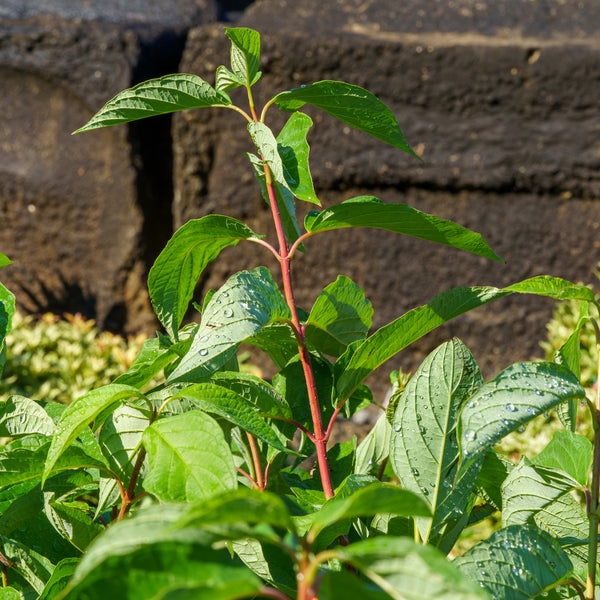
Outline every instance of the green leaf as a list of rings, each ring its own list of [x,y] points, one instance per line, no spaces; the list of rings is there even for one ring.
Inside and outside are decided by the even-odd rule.
[[[196,333],[189,351],[168,379],[169,383],[177,381],[193,381],[211,374],[227,362],[235,352],[239,344],[273,322],[290,320],[291,316],[286,303],[267,269],[262,266],[251,271],[243,271],[233,276],[213,295],[202,316],[201,324]]]
[[[313,233],[351,227],[366,227],[380,229],[406,235],[460,249],[491,259],[501,261],[479,234],[450,221],[421,212],[405,204],[387,204],[371,196],[361,196],[331,207],[323,211],[309,223],[309,233]]]
[[[10,260],[7,256],[0,252],[0,268],[10,265],[13,261]]]
[[[0,589],[0,600],[21,600],[21,595],[15,588],[11,587],[5,587]]]
[[[12,318],[15,312],[15,296],[5,287],[0,282],[0,367],[0,375],[1,373],[5,358],[5,338],[11,330]]]
[[[148,80],[121,92],[103,106],[90,120],[87,124],[73,133],[78,133],[102,127],[125,123],[144,118],[189,109],[207,107],[225,107],[231,105],[231,101],[225,92],[216,90],[205,81],[196,75],[179,73]]]
[[[373,516],[378,513],[389,513],[401,516],[426,516],[430,514],[429,508],[423,499],[411,492],[393,485],[378,482],[367,486],[344,498],[335,497],[327,501],[319,511],[312,517],[311,535],[314,537],[326,527],[338,521],[359,517],[366,517]]]
[[[349,350],[349,356],[343,355],[344,370],[337,377],[336,386],[339,398],[346,399],[370,373],[401,350],[445,322],[472,309],[509,294],[509,292],[491,287],[462,287],[447,291],[435,297],[427,304],[412,310],[399,318],[378,330],[361,344]]]
[[[2,553],[7,560],[15,564],[10,568],[23,578],[26,582],[30,584],[39,595],[41,593],[52,572],[54,566],[48,559],[32,549],[16,541],[2,537],[0,539],[2,546]]]
[[[373,308],[371,304],[365,297],[363,290],[351,280],[344,276],[338,276],[335,282],[329,284],[317,298],[306,322],[305,332],[306,340],[322,352],[331,356],[338,356],[343,353],[348,345],[353,342],[365,338],[372,323]]]
[[[315,192],[309,165],[309,146],[307,140],[307,135],[313,123],[309,116],[300,112],[296,112],[289,118],[276,139],[278,151],[281,158],[285,180],[294,196],[301,200],[321,205]]]
[[[208,215],[200,219],[189,221],[175,233],[155,262],[149,274],[148,283],[151,300],[158,317],[173,339],[176,339],[176,333],[187,310],[199,277],[208,263],[215,259],[224,248],[237,245],[240,240],[260,237],[238,220],[220,215]]]
[[[66,586],[72,576],[79,561],[79,558],[65,558],[58,563],[54,569],[50,578],[46,584],[42,593],[39,598],[39,600],[53,600]]]
[[[271,359],[278,370],[282,370],[298,353],[297,339],[295,337],[292,330],[287,324],[281,323],[272,323],[262,329],[246,342],[264,351]]]
[[[543,362],[530,362],[528,363],[517,363],[502,371],[496,378],[482,386],[471,398],[465,406],[461,415],[462,429],[462,438],[461,443],[464,465],[493,446],[505,436],[539,415],[572,398],[585,398],[585,391],[577,379],[568,368],[553,363]]]
[[[118,377],[114,382],[132,386],[140,389],[175,359],[179,356],[172,349],[161,347],[159,338],[151,338],[145,340],[139,353],[135,360],[126,373]]]
[[[231,452],[220,427],[212,417],[199,411],[191,411],[185,414],[162,419],[154,423],[144,431],[143,438],[149,461],[149,471],[144,481],[144,488],[162,501],[186,502],[202,499],[237,487],[236,473]]]
[[[579,487],[577,481],[563,471],[532,464],[527,458],[523,457],[519,463],[511,471],[502,485],[502,520],[503,526],[526,523],[541,509],[547,506],[560,497]]]
[[[490,596],[459,572],[460,571],[432,546],[418,544],[406,537],[378,536],[348,546],[336,548],[336,552],[342,560],[348,562],[365,575],[395,600],[489,600]]]
[[[45,480],[60,456],[73,442],[98,416],[111,408],[115,408],[124,401],[131,398],[144,398],[143,394],[133,387],[121,384],[109,384],[88,393],[76,400],[64,410],[57,425],[48,454],[44,471],[43,478]]]
[[[319,583],[319,600],[346,600],[353,597],[362,600],[389,600],[390,596],[372,584],[364,581],[346,571],[340,571],[338,572],[326,572],[321,579]]]
[[[287,182],[284,175],[283,163],[279,153],[277,141],[272,131],[267,126],[260,122],[254,122],[248,123],[248,130],[252,139],[259,151],[263,161],[269,166],[273,179],[284,188],[289,189]]]
[[[225,31],[232,43],[231,54],[231,65],[233,73],[242,84],[248,86],[252,85],[257,79],[260,56],[260,37],[259,33],[251,29],[245,28],[226,28]]]
[[[221,416],[228,421],[237,425],[245,431],[262,440],[271,446],[283,452],[288,452],[287,448],[282,444],[275,432],[259,412],[253,408],[243,396],[231,390],[212,383],[200,383],[185,388],[173,396],[174,399],[183,398],[191,399],[194,405],[201,410]]]
[[[360,130],[413,156],[418,157],[412,150],[406,141],[396,119],[391,110],[372,93],[362,88],[344,82],[325,80],[299,88],[283,92],[274,97],[274,101],[280,109],[289,112],[296,111],[306,104],[319,108],[346,124]]]
[[[273,179],[273,188],[278,206],[285,235],[288,241],[292,244],[300,237],[301,233],[296,217],[295,199],[293,194],[287,185],[283,185],[275,179]],[[260,158],[248,152],[247,156],[250,162],[257,180],[260,186],[263,198],[270,208],[271,202],[266,184],[266,180],[263,162]],[[302,251],[305,251],[304,247],[301,243],[299,247]]]
[[[52,419],[38,403],[22,396],[12,395],[4,402],[0,403],[0,437],[18,437],[35,433],[40,433],[46,435],[51,435],[55,429],[55,425]]]
[[[93,517],[89,513],[89,508],[87,504],[81,502],[75,503],[69,503],[57,501],[51,501],[49,497],[55,494],[46,494],[44,511],[49,521],[59,534],[82,552],[89,546],[90,542],[104,530],[103,526],[93,521]]]
[[[567,473],[582,486],[586,485],[592,464],[593,454],[593,447],[591,442],[583,436],[572,432],[559,430],[554,432],[552,439],[546,447],[536,456],[531,460],[532,464],[541,466],[550,469],[558,469]]]
[[[217,536],[205,530],[179,527],[175,524],[188,507],[184,505],[163,504],[140,512],[132,518],[121,521],[113,525],[94,541],[82,558],[69,585],[55,600],[103,600],[110,597],[126,600],[138,600],[142,598],[194,598],[200,600],[232,600],[236,598],[256,596],[262,584],[259,579],[244,566],[232,560],[227,550],[212,548]]]
[[[577,285],[563,279],[547,276],[537,276],[512,285],[505,288],[508,291],[546,296],[559,300],[582,300],[590,302],[598,306],[593,290],[583,285]]]
[[[501,510],[502,504],[501,489],[501,485],[508,475],[514,466],[510,459],[498,453],[493,449],[486,451],[483,459],[483,463],[477,481],[477,490],[479,495],[496,510]]]
[[[500,530],[492,534],[488,539],[481,542],[453,561],[460,571],[471,580],[479,582],[493,597],[511,598],[511,600],[528,600],[552,587],[569,576],[572,570],[572,564],[558,542],[542,531],[530,526],[515,525]]]
[[[219,91],[226,92],[244,85],[243,80],[237,76],[224,66],[219,66],[216,71],[215,86],[216,90]]]
[[[358,446],[356,451],[355,474],[370,474],[373,468],[378,466],[380,462],[388,457],[392,431],[391,426],[387,420],[386,415],[382,414],[375,425],[369,432]]]
[[[413,491],[421,495],[430,508],[432,517],[428,519],[416,519],[424,544],[439,535],[448,521],[464,513],[473,492],[481,464],[475,464],[461,476],[457,477],[459,457],[457,426],[460,410],[464,403],[483,382],[482,376],[471,353],[460,340],[455,339],[440,346],[429,355],[407,384],[398,402],[394,418],[390,450],[390,460],[403,488]]]

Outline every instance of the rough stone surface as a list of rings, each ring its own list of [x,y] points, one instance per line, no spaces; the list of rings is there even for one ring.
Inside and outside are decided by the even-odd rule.
[[[316,111],[308,110],[316,125],[310,135],[311,165],[316,188],[325,206],[359,194],[374,194],[388,202],[406,202],[422,210],[451,219],[482,233],[506,264],[496,263],[420,241],[367,230],[319,235],[307,242],[308,256],[299,258],[294,268],[298,301],[308,309],[317,293],[341,271],[363,286],[376,307],[374,327],[380,326],[448,288],[463,285],[506,285],[540,273],[590,282],[600,255],[597,239],[600,220],[600,145],[597,139],[600,117],[594,103],[600,89],[600,46],[597,41],[600,9],[595,1],[579,2],[577,10],[563,2],[397,2],[392,0],[297,3],[285,0],[260,0],[247,10],[240,24],[258,29],[262,35],[262,79],[255,94],[259,106],[275,92],[322,79],[345,80],[371,90],[394,111],[409,142],[423,159],[421,163]],[[207,110],[179,114],[174,120],[175,176],[174,221],[178,226],[190,218],[218,212],[246,220],[258,232],[273,235],[269,218],[243,153],[252,150],[241,119],[230,111]],[[461,337],[474,352],[487,377],[515,361],[537,356],[553,304],[540,298],[511,297],[460,318],[424,339],[387,367],[414,368],[435,345],[453,334]],[[191,31],[180,70],[210,78],[216,67],[228,61],[228,43],[219,28],[210,26]],[[249,244],[226,251],[210,268],[201,284],[204,291],[240,268],[273,263],[261,248]],[[276,132],[284,115],[272,107],[266,117]]]

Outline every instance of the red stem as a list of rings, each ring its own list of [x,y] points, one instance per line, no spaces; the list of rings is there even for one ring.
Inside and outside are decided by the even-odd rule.
[[[300,322],[294,297],[291,278],[289,247],[285,236],[269,167],[264,163],[265,180],[280,248],[279,253],[283,284],[286,301],[290,309],[292,317],[292,323],[297,342],[307,388],[314,433],[314,443],[316,448],[319,470],[323,488],[326,498],[332,498],[334,494],[329,471],[326,450],[327,439],[323,427],[320,408],[318,400],[315,381],[309,354]]]
[[[256,484],[260,490],[264,490],[265,486],[264,483],[261,463],[258,449],[255,438],[250,434],[246,432],[246,435],[249,443],[253,461],[256,480]]]

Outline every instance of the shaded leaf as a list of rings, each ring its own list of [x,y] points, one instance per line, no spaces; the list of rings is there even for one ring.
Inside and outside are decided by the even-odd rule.
[[[58,593],[64,589],[74,572],[79,560],[78,558],[65,558],[58,563],[54,569],[50,578],[46,584],[42,593],[39,598],[39,600],[54,600]]]

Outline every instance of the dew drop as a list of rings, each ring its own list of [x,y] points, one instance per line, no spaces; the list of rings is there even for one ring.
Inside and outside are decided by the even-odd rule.
[[[509,411],[510,412],[515,412],[518,410],[516,406],[512,403],[507,403],[505,406],[505,410]]]
[[[205,348],[204,348],[200,350],[199,353],[200,356],[206,356],[208,354],[208,350]]]
[[[535,414],[535,410],[530,406],[528,406],[526,410],[526,411],[529,415],[533,415]]]
[[[421,426],[419,429],[421,434],[424,435],[426,434],[427,430],[425,427]]]
[[[460,509],[458,508],[459,507],[455,508],[453,512],[458,515],[462,514]]]
[[[232,309],[230,308],[226,308],[223,313],[226,318],[230,318],[233,317],[234,313]]]
[[[554,569],[555,567],[556,569],[556,563],[552,561],[551,561],[548,563],[550,567]]]
[[[502,424],[505,425],[505,426],[510,424],[512,422],[507,419],[502,419]]]
[[[583,407],[585,407],[587,405],[587,401],[585,400],[581,400],[580,402],[580,406]]]
[[[479,571],[480,575],[485,576],[489,575],[488,574],[485,570],[482,569]]]
[[[201,342],[205,342],[208,341],[209,337],[208,335],[205,335],[201,337],[199,341]]]
[[[429,490],[425,489],[422,490],[423,495],[428,496],[429,494]]]
[[[414,468],[413,467],[412,472],[415,477],[419,476],[419,472],[418,469]]]
[[[516,576],[518,576],[522,574],[523,573],[523,569],[519,567],[515,566],[512,569],[513,574]]]
[[[396,425],[394,428],[394,429],[396,432],[400,432],[402,428],[400,425]]]
[[[444,488],[448,489],[452,487],[450,483],[446,480],[442,484]]]
[[[422,416],[421,415],[417,413],[416,416],[417,423],[418,421],[419,423],[422,419]]]
[[[466,407],[470,409],[475,408],[478,406],[478,401],[473,399],[467,402]]]
[[[524,426],[522,426],[518,428],[518,432],[521,433],[525,432],[526,427]]]
[[[222,295],[224,297],[228,297],[229,295],[229,293],[227,292],[223,292]]]
[[[476,432],[471,430],[469,430],[465,433],[464,437],[466,441],[472,441],[476,439]]]

